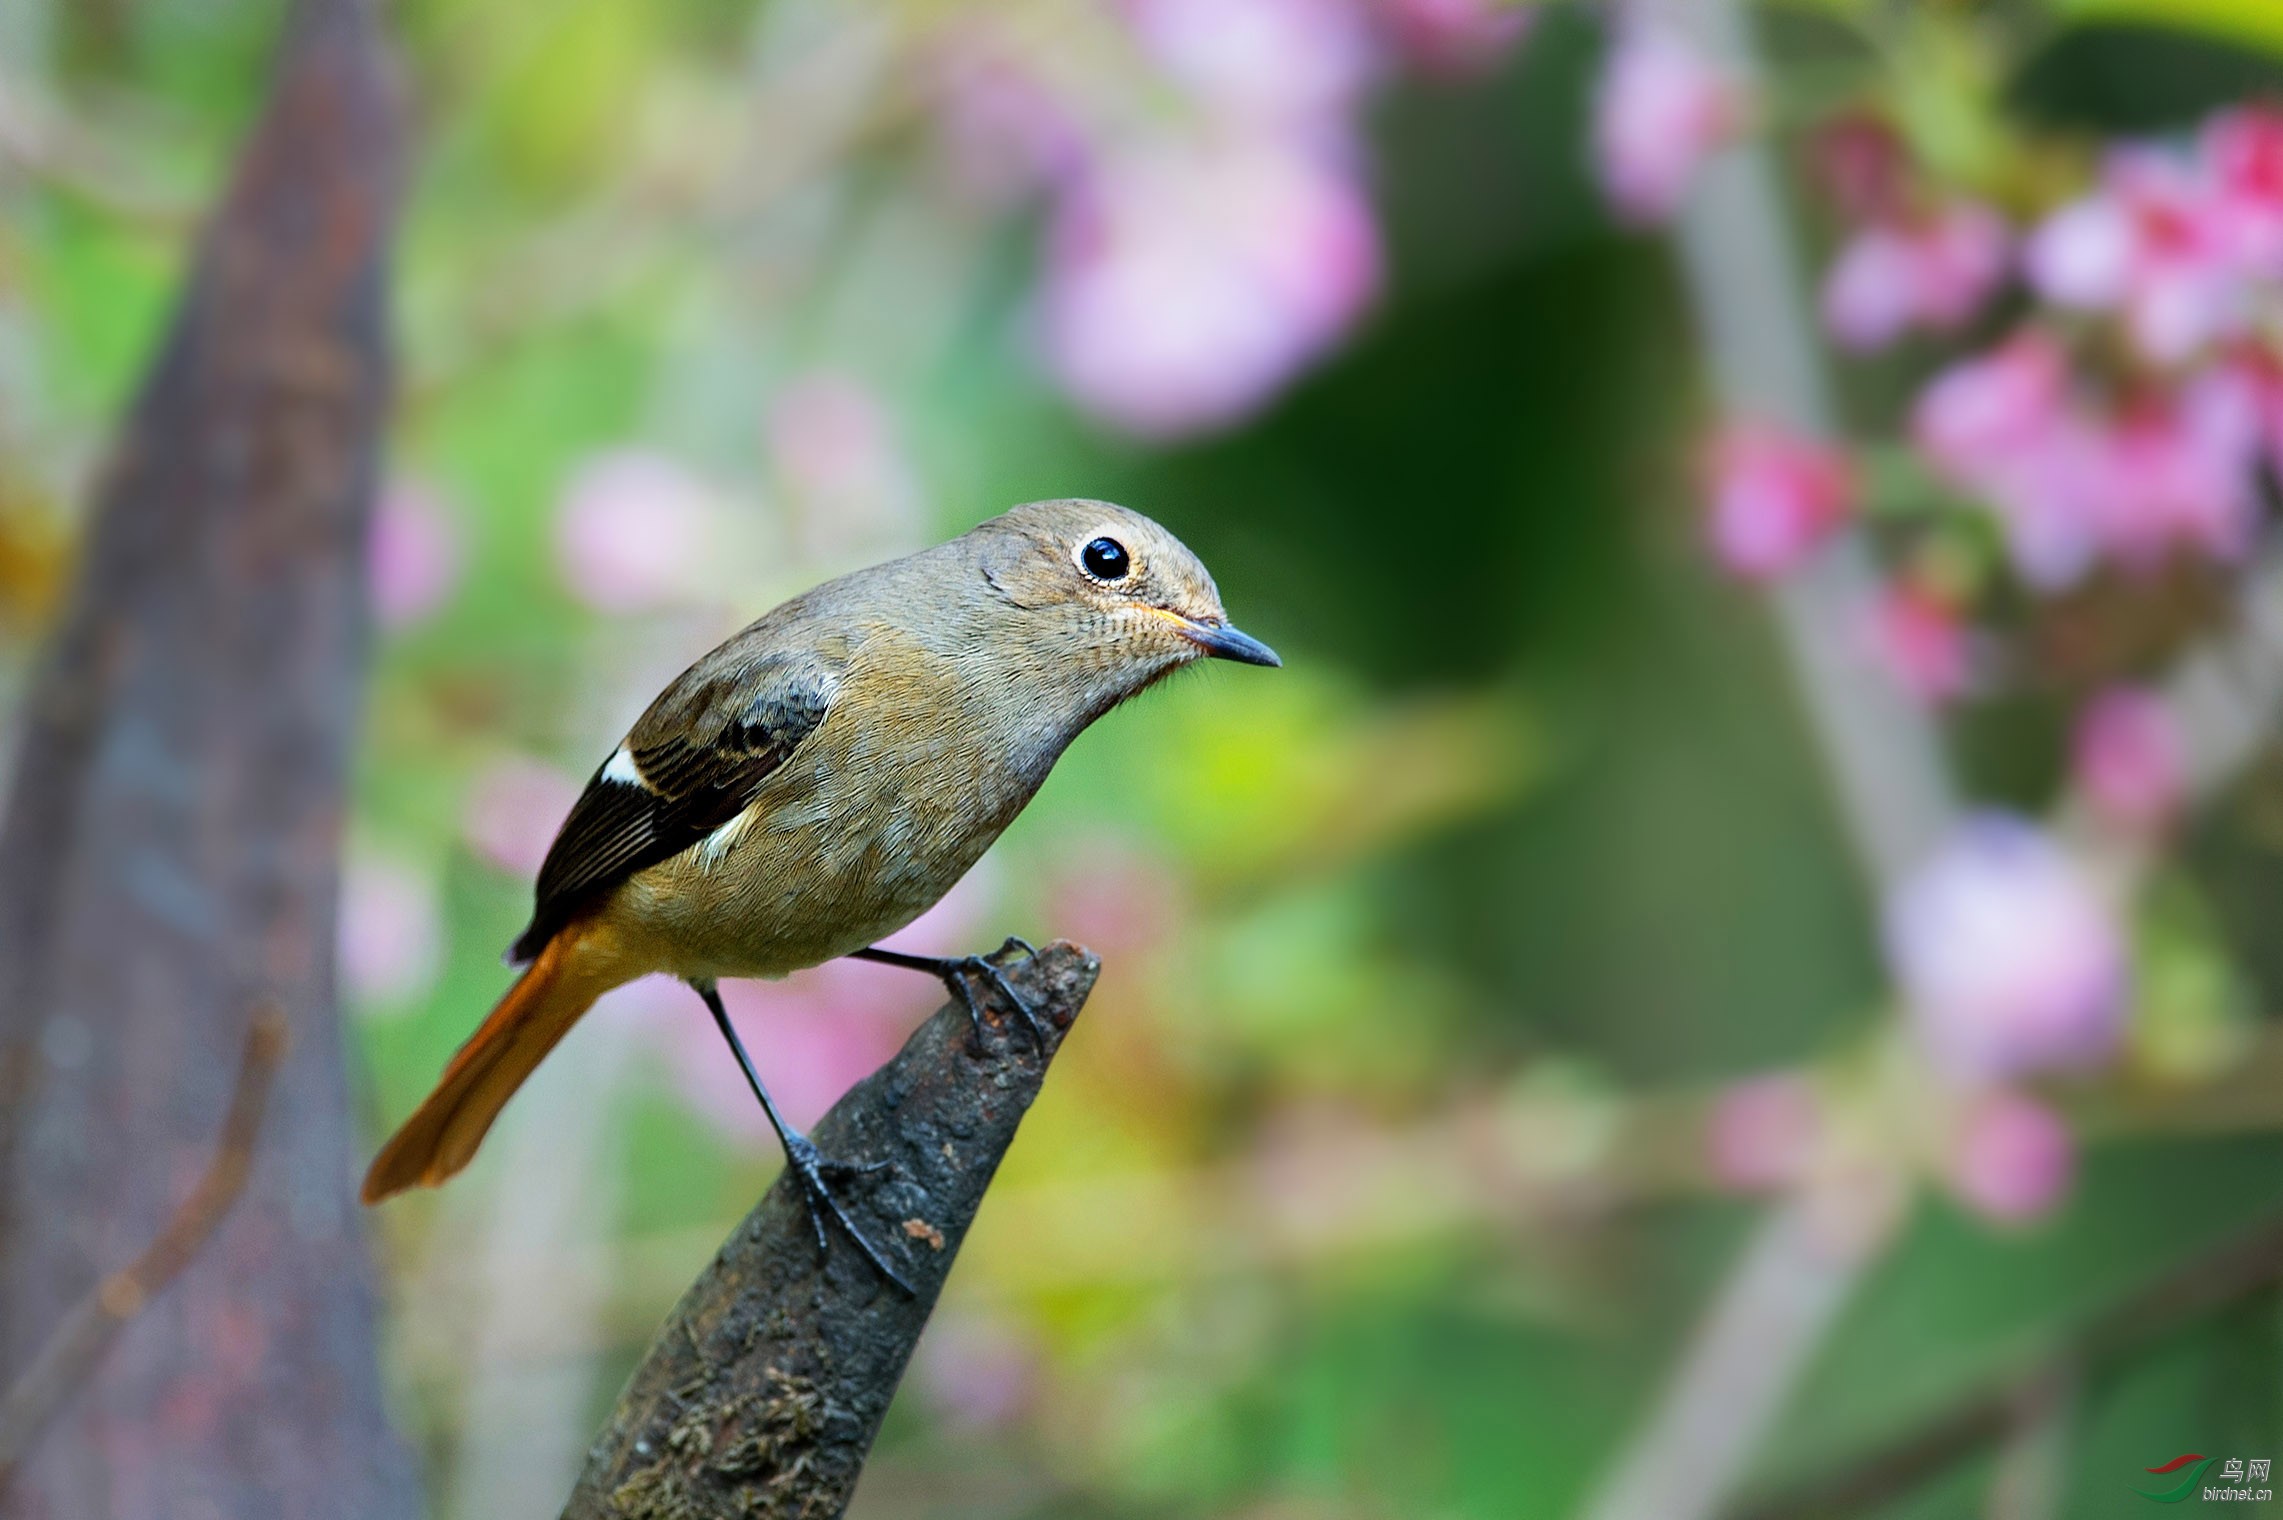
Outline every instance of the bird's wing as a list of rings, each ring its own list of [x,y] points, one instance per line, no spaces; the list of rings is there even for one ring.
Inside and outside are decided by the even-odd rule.
[[[652,704],[620,747],[591,779],[554,841],[538,875],[534,917],[510,951],[516,961],[531,959],[564,924],[634,874],[689,849],[742,812],[791,751],[822,722],[841,678],[841,662],[810,651],[739,657],[734,645],[692,668]]]

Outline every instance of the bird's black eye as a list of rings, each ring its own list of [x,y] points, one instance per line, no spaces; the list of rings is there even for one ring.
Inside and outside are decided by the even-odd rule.
[[[1106,582],[1114,582],[1125,578],[1131,570],[1130,554],[1122,544],[1110,537],[1098,537],[1085,545],[1080,554],[1080,563],[1088,574]]]

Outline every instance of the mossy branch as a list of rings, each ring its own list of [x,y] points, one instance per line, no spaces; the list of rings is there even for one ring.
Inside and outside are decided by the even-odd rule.
[[[917,1031],[893,1060],[845,1096],[812,1132],[827,1157],[852,1163],[889,1162],[876,1177],[848,1182],[842,1196],[853,1221],[880,1245],[916,1290],[909,1297],[883,1280],[852,1243],[837,1237],[821,1260],[804,1202],[791,1178],[782,1176],[733,1234],[672,1312],[624,1389],[564,1511],[564,1520],[708,1520],[721,1516],[824,1520],[844,1512],[883,1417],[993,1176],[1099,972],[1095,956],[1064,943],[1006,968],[1010,983],[1040,1016],[1045,1048],[1013,1012],[993,1007],[980,1045],[960,1004],[950,1002]]]

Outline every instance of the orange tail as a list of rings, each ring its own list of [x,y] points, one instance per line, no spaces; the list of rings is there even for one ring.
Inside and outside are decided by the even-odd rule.
[[[430,1095],[383,1146],[363,1181],[362,1200],[369,1205],[416,1185],[437,1186],[470,1162],[484,1136],[510,1098],[569,1029],[603,993],[627,978],[612,965],[613,956],[593,953],[595,936],[583,926],[572,926],[551,939],[474,1034],[453,1057]]]

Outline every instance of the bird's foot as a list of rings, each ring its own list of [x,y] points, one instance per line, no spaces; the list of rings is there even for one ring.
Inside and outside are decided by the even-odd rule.
[[[829,1237],[826,1224],[827,1214],[852,1239],[880,1275],[909,1297],[915,1291],[849,1217],[833,1191],[832,1182],[872,1175],[887,1169],[889,1162],[854,1163],[827,1159],[805,1135],[788,1128],[783,1138],[787,1165],[800,1186],[817,1240],[820,1261],[829,1256]]]
[[[995,952],[941,959],[937,972],[968,1013],[976,1046],[981,1046],[984,1032],[984,1012],[974,982],[979,978],[987,983],[1024,1022],[1038,1050],[1044,1051],[1048,1034],[1037,1012],[1007,979],[1002,968],[1006,958],[1020,950],[1024,958],[1035,958],[1037,951],[1028,941],[1011,935]]]
[[[870,946],[850,953],[855,958],[924,972],[939,979],[966,1010],[971,1024],[973,1050],[983,1049],[986,1015],[975,983],[984,981],[1023,1020],[1041,1052],[1046,1048],[1047,1032],[1035,1009],[1015,990],[1002,969],[1008,958],[1019,952],[1028,959],[1039,953],[1028,941],[1010,935],[995,952],[959,957],[931,957]]]

